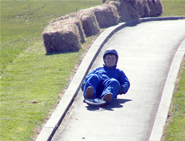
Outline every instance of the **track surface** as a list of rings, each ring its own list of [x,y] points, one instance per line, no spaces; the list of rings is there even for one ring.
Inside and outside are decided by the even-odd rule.
[[[91,107],[84,103],[83,100],[82,91],[79,92],[65,119],[53,137],[52,141],[110,141],[148,141],[153,127],[163,90],[173,58],[180,44],[185,38],[185,20],[178,20],[174,21],[154,21],[143,23],[133,26],[126,27],[115,33],[103,47],[99,53],[90,70],[103,65],[102,54],[108,47],[115,48],[119,54],[118,68],[123,69],[131,83],[130,91],[125,95],[121,95],[116,99],[106,108],[101,108],[97,106]]]

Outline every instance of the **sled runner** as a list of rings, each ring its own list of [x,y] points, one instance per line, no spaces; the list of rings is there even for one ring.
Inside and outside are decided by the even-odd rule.
[[[94,99],[86,99],[83,101],[89,105],[102,105],[106,103],[106,101],[101,99],[96,98]]]

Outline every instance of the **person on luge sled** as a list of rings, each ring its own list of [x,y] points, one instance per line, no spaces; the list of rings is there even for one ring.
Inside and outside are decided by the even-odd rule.
[[[127,77],[123,71],[117,68],[118,57],[118,53],[115,49],[111,49],[109,48],[104,52],[103,57],[104,64],[103,67],[96,68],[87,75],[82,85],[83,95],[85,99],[92,99],[97,98],[102,99],[106,101],[106,104],[105,104],[101,106],[106,106],[111,103],[113,99],[117,97],[118,94],[126,94],[130,86],[130,83]]]

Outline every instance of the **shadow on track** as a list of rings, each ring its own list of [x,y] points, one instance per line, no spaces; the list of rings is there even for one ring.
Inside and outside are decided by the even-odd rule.
[[[106,109],[104,110],[114,111],[113,108],[120,108],[124,107],[123,104],[127,102],[132,101],[131,99],[114,99],[111,104],[105,107],[104,107],[93,105],[87,106],[89,105],[86,106],[87,110],[91,111],[95,111],[100,109],[101,108]]]

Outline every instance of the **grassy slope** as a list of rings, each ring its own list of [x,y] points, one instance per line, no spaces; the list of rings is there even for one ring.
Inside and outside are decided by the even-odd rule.
[[[28,46],[32,46],[33,41],[36,40],[42,40],[41,38],[41,34],[43,30],[48,24],[48,22],[55,18],[75,11],[87,7],[99,4],[101,0],[89,1],[91,0],[79,0],[75,1],[70,0],[66,1],[1,1],[1,31],[2,39],[1,37],[3,49],[2,50],[2,66],[3,68],[7,66],[7,63],[12,62],[17,55],[23,50],[27,48]]]
[[[184,11],[185,1],[183,0],[161,0],[163,7],[163,12],[162,16],[185,16],[185,9]]]
[[[1,1],[1,50],[1,116],[0,114],[1,129],[0,140],[5,141],[29,140],[35,128],[40,126],[42,122],[47,116],[50,110],[56,105],[59,98],[59,94],[61,91],[67,84],[72,73],[73,67],[77,64],[84,49],[80,50],[79,52],[63,54],[49,55],[45,55],[45,47],[44,49],[41,33],[51,20],[65,14],[74,12],[78,9],[89,7],[100,4],[102,0],[92,1],[87,0],[71,1]]]
[[[168,125],[168,130],[165,130],[164,135],[165,133],[165,140],[168,141],[185,141],[185,108],[185,57],[184,59],[182,69],[180,72],[179,77],[181,78],[178,84],[176,92],[174,94],[172,101],[172,103],[170,111],[170,117]]]

